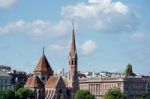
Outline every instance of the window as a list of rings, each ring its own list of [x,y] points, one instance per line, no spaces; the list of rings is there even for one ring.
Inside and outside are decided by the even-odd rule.
[[[42,80],[45,80],[45,77],[42,77]]]
[[[7,84],[7,79],[5,79],[5,84]]]
[[[5,80],[3,78],[2,84],[5,84]]]

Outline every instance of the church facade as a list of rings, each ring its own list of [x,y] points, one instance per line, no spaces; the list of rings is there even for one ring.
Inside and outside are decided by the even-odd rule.
[[[71,40],[69,52],[68,59],[68,74],[66,79],[64,79],[60,76],[58,76],[54,75],[54,72],[52,68],[47,59],[43,48],[43,53],[38,63],[33,72],[33,75],[29,77],[24,87],[34,91],[36,94],[36,99],[59,99],[62,97],[65,99],[73,99],[76,92],[79,88],[78,70],[78,59],[76,46],[75,37],[74,28],[73,28],[71,36]]]

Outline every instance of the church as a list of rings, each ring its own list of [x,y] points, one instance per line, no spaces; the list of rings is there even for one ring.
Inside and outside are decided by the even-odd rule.
[[[65,99],[74,99],[74,96],[76,92],[79,88],[78,70],[78,57],[77,52],[75,38],[75,36],[74,27],[71,34],[71,39],[69,51],[68,56],[68,74],[66,79],[62,78],[62,76],[58,76],[54,75],[54,72],[43,50],[43,53],[38,63],[33,72],[33,75],[28,78],[24,87],[34,91],[36,95],[36,99],[59,99],[62,97]]]

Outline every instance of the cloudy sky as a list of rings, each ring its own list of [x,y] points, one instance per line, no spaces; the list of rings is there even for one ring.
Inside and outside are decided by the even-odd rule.
[[[149,12],[150,8],[149,6],[150,2],[149,0],[52,0],[54,1],[48,0],[0,0],[0,63],[1,64],[10,66],[15,69],[22,70],[29,72],[32,72],[42,54],[42,50],[43,44],[45,47],[45,53],[53,69],[57,72],[63,68],[67,69],[68,63],[67,59],[68,57],[68,50],[72,28],[72,18],[74,21],[79,60],[79,71],[92,71],[96,72],[105,71],[111,71],[124,72],[125,68],[128,63],[132,64],[135,73],[146,74],[150,73],[150,16]]]

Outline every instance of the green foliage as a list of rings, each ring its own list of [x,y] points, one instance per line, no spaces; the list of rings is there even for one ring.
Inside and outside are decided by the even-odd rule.
[[[17,89],[22,88],[25,86],[18,84],[15,86],[15,90],[19,90]]]
[[[3,90],[1,91],[0,92],[0,99],[14,99],[15,98],[15,94],[13,90]]]
[[[111,89],[105,94],[104,99],[127,99],[127,97],[118,89]]]
[[[126,70],[125,69],[125,74],[126,76],[130,76],[134,75],[133,71],[132,70],[132,65],[130,64],[128,64]]]
[[[24,88],[19,88],[19,89],[15,91],[16,90],[4,90],[0,91],[0,99],[27,99],[27,97],[34,97],[35,93],[34,95],[34,92],[28,89]]]
[[[89,91],[85,90],[78,90],[75,95],[75,99],[95,99],[94,95],[92,95]]]
[[[17,99],[27,99],[27,97],[34,97],[34,92],[28,89],[24,88],[20,88],[15,92],[16,98]]]

